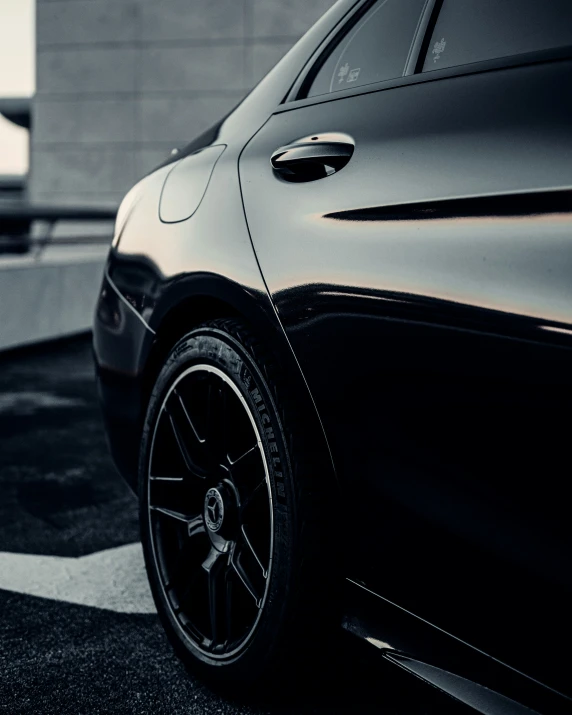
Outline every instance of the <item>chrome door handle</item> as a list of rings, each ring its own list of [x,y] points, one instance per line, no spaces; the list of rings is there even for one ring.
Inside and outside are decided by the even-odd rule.
[[[304,137],[278,149],[271,155],[271,164],[276,174],[285,180],[293,182],[300,182],[311,181],[328,176],[340,170],[347,165],[353,154],[355,146],[353,139],[349,135],[338,133],[326,133]]]

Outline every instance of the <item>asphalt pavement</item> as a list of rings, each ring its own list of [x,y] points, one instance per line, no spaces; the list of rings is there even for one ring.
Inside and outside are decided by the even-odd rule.
[[[162,633],[148,589],[140,548],[135,497],[117,474],[109,457],[96,398],[89,336],[0,354],[0,711],[13,715],[88,714],[92,713],[286,715],[329,715],[339,713],[384,713],[388,715],[438,715],[453,711],[453,706],[444,696],[391,666],[341,640],[342,664],[337,673],[320,673],[311,692],[292,692],[289,697],[261,701],[255,692],[246,703],[231,702],[214,694],[182,668]]]

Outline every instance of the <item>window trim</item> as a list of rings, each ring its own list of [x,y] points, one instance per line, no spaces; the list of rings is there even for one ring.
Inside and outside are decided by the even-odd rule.
[[[337,45],[355,26],[359,21],[378,0],[360,0],[354,7],[343,19],[339,24],[334,27],[308,59],[282,103],[287,104],[300,99],[311,99],[306,96],[299,97],[306,94],[323,65]]]
[[[418,25],[416,29],[405,66],[403,76],[410,76],[420,71],[421,57],[424,57],[426,52],[444,0],[427,0],[420,16]]]
[[[500,70],[553,62],[564,61],[572,59],[572,45],[569,46],[520,54],[425,72],[420,72],[390,80],[374,83],[307,98],[297,99],[281,104],[275,109],[274,115],[304,107],[338,100],[364,94],[368,94],[389,89],[462,76]]]
[[[356,26],[360,21],[379,0],[362,0],[353,9],[340,23],[333,28],[309,59],[293,84],[289,92],[283,101],[284,104],[303,99],[310,99],[307,94],[316,76],[335,48]],[[433,27],[443,0],[425,0],[425,4],[421,10],[418,22],[413,35],[402,76],[414,73],[418,67],[420,54],[423,48],[428,26]],[[370,85],[358,85],[364,87]]]
[[[422,65],[444,0],[426,0],[410,48],[403,75],[394,79],[368,84],[310,97],[300,95],[307,92],[316,75],[335,47],[345,35],[347,35],[378,0],[361,0],[330,32],[305,64],[284,100],[275,110],[274,114],[354,96],[425,82],[497,70],[506,69],[555,61],[562,61],[572,58],[572,45],[561,47],[518,54],[430,71],[422,72]]]

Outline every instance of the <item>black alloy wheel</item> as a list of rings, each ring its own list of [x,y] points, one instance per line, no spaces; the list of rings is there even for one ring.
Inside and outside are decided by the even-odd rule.
[[[255,421],[244,399],[232,381],[219,368],[199,362],[181,373],[167,391],[156,424],[151,446],[147,487],[148,512],[154,557],[163,588],[173,615],[197,647],[214,658],[233,654],[248,640],[257,624],[266,595],[272,552],[272,499],[265,457]]]
[[[332,611],[322,600],[320,587],[331,583],[327,558],[318,558],[322,539],[327,542],[320,513],[315,509],[315,473],[304,476],[291,447],[296,442],[285,426],[287,409],[278,403],[277,370],[256,339],[238,322],[225,320],[199,326],[175,345],[159,375],[148,408],[140,454],[140,521],[146,565],[155,602],[168,637],[183,661],[219,686],[241,689],[286,669],[292,670],[291,654],[300,636],[318,635]],[[326,596],[333,603],[333,590]]]

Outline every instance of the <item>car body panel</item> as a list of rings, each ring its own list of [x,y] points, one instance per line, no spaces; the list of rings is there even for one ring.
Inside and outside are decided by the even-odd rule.
[[[177,162],[169,173],[164,182],[161,193],[159,207],[159,215],[162,222],[167,223],[174,223],[188,220],[198,208],[205,194],[216,163],[225,148],[225,144],[219,144],[201,149]]]
[[[456,690],[465,678],[501,695],[492,709],[506,697],[547,713],[565,713],[571,702],[550,688],[570,692],[567,663],[562,654],[570,635],[570,538],[564,477],[572,320],[570,284],[571,99],[561,88],[570,85],[570,61],[546,62],[508,69],[469,74],[464,67],[431,79],[416,76],[332,98],[283,102],[303,85],[304,67],[344,18],[367,3],[342,0],[304,37],[234,111],[140,182],[123,202],[96,310],[94,344],[100,394],[114,460],[134,489],[142,424],[153,381],[174,342],[196,324],[214,317],[237,316],[248,322],[278,359],[294,399],[299,403],[321,464],[344,494],[340,532],[346,547],[346,629],[380,648],[386,657],[444,689]],[[343,132],[355,139],[355,155],[341,172],[310,184],[289,184],[273,176],[269,158],[276,148],[313,132]],[[198,150],[223,145],[198,206],[177,189],[176,215],[190,218],[166,224],[160,220],[160,198],[167,176]]]
[[[358,582],[348,579],[346,583],[345,602],[346,606],[342,624],[344,629],[368,645],[372,657],[377,656],[401,666],[452,696],[461,698],[479,712],[491,713],[491,709],[484,710],[478,706],[483,689],[492,695],[499,694],[501,698],[495,713],[506,715],[502,697],[523,705],[534,712],[555,715],[566,715],[570,710],[570,699],[498,661],[482,651],[449,634],[427,621],[380,596]],[[477,691],[468,692],[461,681],[469,681],[477,686]],[[418,667],[409,667],[415,663],[423,663],[430,666],[423,674]],[[557,653],[550,653],[551,658],[557,657]]]
[[[571,396],[570,355],[572,332],[572,200],[572,104],[569,93],[557,90],[571,84],[572,62],[560,61],[419,83],[277,112],[251,141],[241,156],[240,171],[246,213],[254,246],[271,295],[323,419],[338,473],[355,512],[363,513],[351,551],[350,575],[386,598],[517,669],[564,691],[570,687],[567,665],[544,657],[547,639],[553,648],[572,636],[570,620],[565,618],[572,595],[572,580],[567,566],[572,541],[566,506],[567,421],[563,420]],[[355,139],[355,152],[347,166],[331,176],[312,182],[290,183],[273,174],[269,159],[275,149],[312,133],[342,132]]]

